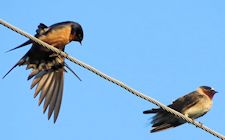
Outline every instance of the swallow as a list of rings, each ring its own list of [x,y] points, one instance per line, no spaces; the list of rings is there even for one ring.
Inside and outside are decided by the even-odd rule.
[[[34,94],[34,98],[39,94],[39,100],[38,104],[40,105],[44,101],[43,109],[43,113],[45,113],[48,107],[48,119],[50,119],[54,111],[54,124],[56,121],[59,113],[62,100],[64,84],[64,72],[71,71],[80,81],[80,79],[72,69],[65,63],[64,58],[58,55],[44,47],[36,43],[31,40],[28,40],[22,44],[8,51],[8,52],[25,46],[31,44],[32,46],[24,56],[7,72],[3,78],[5,78],[15,67],[20,66],[26,66],[26,69],[31,69],[31,72],[28,77],[28,80],[33,79],[30,89],[36,87]],[[40,23],[36,32],[35,37],[63,51],[65,50],[65,46],[71,42],[74,41],[81,43],[83,39],[83,30],[80,24],[72,21],[65,21],[67,22],[62,22],[54,24],[50,26],[46,26],[44,23]]]
[[[195,119],[200,117],[204,115],[211,109],[212,105],[212,100],[215,93],[218,93],[213,88],[206,86],[200,86],[197,90],[190,93],[177,99],[169,105],[167,106],[175,110],[192,119]],[[152,128],[151,133],[161,131],[170,128],[177,127],[187,122],[182,119],[181,119],[166,111],[165,111],[161,108],[152,108],[154,109],[144,111],[143,113],[146,114],[155,114],[152,119],[151,124],[152,122]]]

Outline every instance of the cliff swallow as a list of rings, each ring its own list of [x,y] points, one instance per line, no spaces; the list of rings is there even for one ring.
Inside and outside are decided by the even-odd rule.
[[[25,69],[32,69],[32,72],[29,74],[28,79],[34,78],[31,85],[31,89],[36,86],[36,89],[34,95],[34,99],[40,92],[39,101],[39,106],[44,99],[43,113],[48,107],[48,120],[54,111],[54,123],[56,122],[59,112],[61,104],[63,94],[64,80],[64,73],[66,70],[66,68],[72,72],[79,79],[80,79],[64,61],[64,58],[43,47],[36,43],[31,40],[29,40],[15,48],[8,51],[11,51],[20,48],[27,45],[32,44],[30,49],[6,74],[3,78],[11,72],[15,67],[20,66],[26,65],[28,67]],[[81,25],[75,22],[69,21],[58,23],[49,26],[49,27],[42,23],[38,27],[36,31],[35,37],[63,51],[64,51],[66,45],[72,41],[76,41],[81,43],[83,39],[83,31]]]
[[[211,108],[212,104],[212,99],[215,93],[218,93],[213,88],[206,86],[200,86],[197,90],[190,93],[184,96],[179,98],[172,103],[172,104],[167,106],[181,113],[190,118],[195,119],[200,117],[207,113]],[[167,112],[160,108],[152,108],[154,109],[144,111],[143,113],[145,114],[156,113],[153,117],[151,122],[152,124],[152,128],[151,133],[161,131],[170,128],[176,127],[185,123],[187,122],[177,117],[172,114]]]

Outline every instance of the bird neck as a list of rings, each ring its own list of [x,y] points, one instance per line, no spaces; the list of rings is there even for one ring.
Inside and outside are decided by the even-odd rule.
[[[197,91],[198,93],[207,95],[210,99],[212,99],[215,93],[213,92],[206,91],[200,88],[198,88]]]

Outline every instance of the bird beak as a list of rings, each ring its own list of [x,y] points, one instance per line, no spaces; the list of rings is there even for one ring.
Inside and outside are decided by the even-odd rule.
[[[82,42],[80,40],[79,42],[82,47]]]
[[[219,93],[217,91],[213,90],[211,91],[214,93]]]

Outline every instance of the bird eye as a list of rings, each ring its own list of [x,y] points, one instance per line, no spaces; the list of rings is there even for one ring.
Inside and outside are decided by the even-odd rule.
[[[78,34],[78,38],[82,39],[82,35],[80,34]]]

